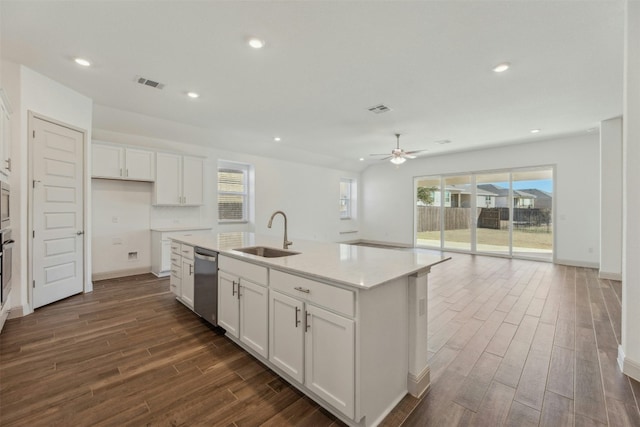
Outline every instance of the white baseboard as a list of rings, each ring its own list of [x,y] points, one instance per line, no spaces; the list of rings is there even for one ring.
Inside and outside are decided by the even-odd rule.
[[[600,265],[596,262],[587,262],[574,260],[556,259],[555,262],[557,264],[577,267],[581,267],[599,269]]]
[[[143,274],[152,272],[150,266],[140,267],[129,269],[113,271],[101,273],[96,273],[92,274],[92,280],[93,282],[101,280],[111,279],[129,276]]]
[[[600,271],[598,277],[601,279],[606,279],[611,280],[622,281],[622,275],[621,273],[607,272]]]
[[[407,385],[408,393],[417,398],[421,398],[430,386],[430,368],[428,365],[417,377],[408,372]]]
[[[10,319],[22,317],[26,315],[26,314],[30,314],[29,310],[24,310],[24,306],[16,306],[18,307],[14,307],[11,309],[9,311],[8,319]]]
[[[618,346],[618,363],[623,373],[637,381],[640,381],[640,364],[636,361],[631,360],[625,356],[622,346]]]

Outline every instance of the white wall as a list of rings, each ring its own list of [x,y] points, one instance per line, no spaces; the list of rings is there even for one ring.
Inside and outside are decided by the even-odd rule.
[[[625,87],[623,137],[624,179],[623,232],[624,239],[623,254],[622,318],[622,344],[619,350],[619,359],[624,373],[640,381],[640,222],[637,217],[640,210],[640,197],[638,197],[640,185],[640,111],[640,61],[640,2],[626,1],[625,47]]]
[[[621,280],[622,276],[622,173],[622,117],[601,121],[600,130],[600,170],[601,176],[600,180],[601,216],[600,239],[601,248],[599,277],[617,280]]]
[[[213,232],[238,231],[250,231],[279,237],[283,235],[282,218],[275,219],[272,230],[267,228],[268,219],[275,210],[282,210],[287,214],[289,239],[295,243],[296,239],[331,241],[354,240],[360,238],[358,219],[344,220],[339,219],[339,183],[341,178],[361,179],[359,173],[308,165],[236,152],[212,149],[176,141],[159,140],[132,134],[124,134],[102,129],[93,129],[93,135],[96,140],[152,149],[206,157],[205,168],[205,205],[201,207],[148,207],[148,227],[195,226],[210,226]],[[253,185],[254,208],[249,224],[217,224],[217,163],[219,159],[251,164],[253,168]],[[111,204],[112,214],[101,214],[94,209],[94,234],[104,229],[131,242],[144,253],[150,253],[150,238],[144,243],[142,233],[135,239],[122,222],[113,224],[112,217],[123,211],[130,197],[128,186],[135,182],[123,182],[118,184],[95,184],[98,180],[94,180],[93,204],[94,208]],[[116,244],[105,235],[103,239],[94,239],[93,252],[115,254],[111,260],[94,259],[94,273],[110,272],[126,270],[131,266],[123,257],[130,251],[122,245]],[[144,225],[142,209],[136,209],[135,227]],[[162,120],[148,117],[144,120]]]
[[[12,127],[12,164],[14,168],[10,179],[13,201],[11,214],[13,237],[16,242],[14,249],[11,309],[16,308],[26,314],[31,312],[28,302],[29,295],[27,250],[28,238],[28,196],[29,182],[28,165],[29,161],[28,112],[32,112],[87,131],[87,141],[91,139],[92,116],[92,100],[26,67],[5,61],[2,65],[4,83],[14,111],[11,117]],[[86,243],[91,241],[91,219],[89,214],[91,202],[89,189],[90,183],[88,172],[85,186],[85,290],[92,291],[91,274],[91,247]],[[85,147],[85,159],[91,159],[90,147],[88,143]]]
[[[124,275],[150,271],[151,265],[151,258],[149,245],[150,237],[150,209],[152,184],[147,182],[129,182],[112,180],[96,179],[92,181],[92,252],[97,255],[92,259],[92,275],[119,271]],[[138,256],[134,259],[129,259],[129,252],[136,252]]]
[[[599,246],[600,200],[598,192],[599,184],[599,147],[598,134],[586,134],[539,142],[506,146],[425,158],[409,161],[397,168],[387,162],[367,168],[362,174],[364,223],[363,238],[375,241],[385,241],[405,245],[414,245],[414,211],[413,178],[419,176],[445,174],[522,167],[556,165],[554,198],[556,242],[556,260],[560,263],[597,267],[599,260]]]

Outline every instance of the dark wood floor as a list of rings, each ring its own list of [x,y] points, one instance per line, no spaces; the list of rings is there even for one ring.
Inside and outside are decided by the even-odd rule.
[[[146,275],[96,282],[92,294],[79,295],[37,310],[30,317],[8,320],[0,337],[0,426],[60,425],[65,426],[108,425],[332,426],[342,424],[202,321],[173,298],[166,280]],[[382,424],[386,426],[526,425],[577,426],[640,426],[638,403],[640,385],[621,374],[616,362],[620,330],[620,283],[597,279],[597,271],[535,262],[454,254],[452,261],[435,267],[430,277],[429,340],[432,389],[422,401],[407,396]]]

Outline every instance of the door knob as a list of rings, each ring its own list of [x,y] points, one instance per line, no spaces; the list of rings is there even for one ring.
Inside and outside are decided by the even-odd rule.
[[[76,234],[79,236],[84,234],[84,231],[78,231]]]

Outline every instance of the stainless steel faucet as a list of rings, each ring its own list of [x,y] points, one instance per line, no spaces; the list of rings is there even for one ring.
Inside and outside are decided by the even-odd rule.
[[[284,236],[283,249],[288,249],[288,246],[292,245],[294,243],[290,241],[288,241],[287,234],[287,219],[286,214],[282,211],[278,210],[280,211],[277,211],[272,214],[268,224],[268,228],[272,228],[272,223],[274,218],[277,214],[281,214],[283,216],[284,220]]]

